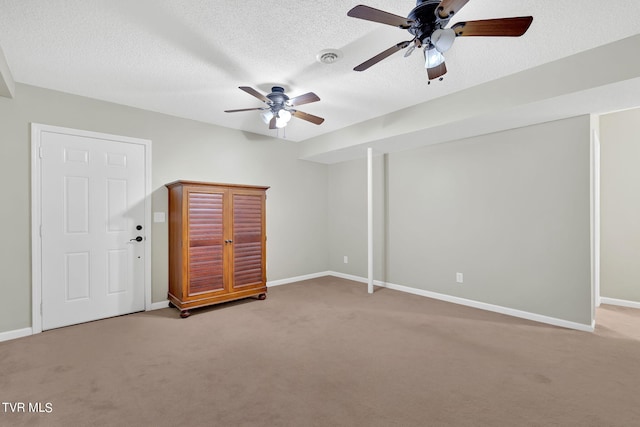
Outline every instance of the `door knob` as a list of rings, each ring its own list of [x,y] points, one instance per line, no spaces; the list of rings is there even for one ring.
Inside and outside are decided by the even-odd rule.
[[[135,241],[140,242],[144,239],[143,238],[142,236],[137,236],[136,238],[132,239],[129,240],[131,241]]]

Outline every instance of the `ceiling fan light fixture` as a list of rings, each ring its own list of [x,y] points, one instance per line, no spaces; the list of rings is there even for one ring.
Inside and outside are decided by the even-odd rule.
[[[454,29],[448,28],[450,29],[436,29],[433,33],[431,37],[431,42],[436,49],[441,53],[443,53],[450,49],[456,39],[456,35]]]
[[[276,127],[278,128],[282,128],[286,126],[291,119],[292,115],[288,110],[282,109],[277,113],[276,122]]]
[[[275,125],[277,129],[283,128],[287,126],[288,122],[280,118],[276,118],[276,122]]]
[[[431,46],[429,49],[425,48],[425,52],[424,50],[426,60],[425,61],[425,67],[427,69],[436,67],[440,65],[444,62],[444,57],[435,47]]]
[[[269,124],[274,115],[272,111],[270,109],[266,109],[261,113],[261,117],[265,124]]]
[[[286,121],[287,122],[291,119],[292,115],[289,111],[285,109],[281,109],[278,113],[278,117],[281,119]]]

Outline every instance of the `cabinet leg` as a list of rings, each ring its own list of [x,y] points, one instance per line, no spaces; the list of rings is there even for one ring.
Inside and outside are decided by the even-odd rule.
[[[182,312],[181,310],[180,317],[182,318],[186,318],[190,316],[192,314],[187,310],[183,310]]]
[[[170,300],[168,303],[168,307],[171,308],[176,308],[176,307]]]
[[[258,299],[261,300],[265,300],[267,296],[266,293],[262,293],[258,295]]]

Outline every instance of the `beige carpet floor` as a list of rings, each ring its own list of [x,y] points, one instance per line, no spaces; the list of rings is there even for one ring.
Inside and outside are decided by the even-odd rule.
[[[640,416],[640,310],[603,306],[599,311],[596,333],[577,332],[380,288],[367,296],[366,285],[329,277],[271,288],[265,301],[250,299],[194,311],[189,319],[180,319],[176,309],[165,309],[113,318],[45,332],[37,335],[0,343],[0,401],[37,405],[43,412],[12,412],[4,402],[0,408],[0,426],[508,426],[639,426]]]

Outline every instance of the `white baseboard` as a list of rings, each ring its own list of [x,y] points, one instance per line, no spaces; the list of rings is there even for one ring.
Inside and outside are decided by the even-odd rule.
[[[336,277],[359,282],[364,283],[368,283],[368,281],[366,278],[358,276],[343,273],[332,271],[330,271],[326,274]],[[374,284],[381,286],[376,282],[378,281],[374,281]]]
[[[24,337],[29,336],[33,334],[33,330],[29,327],[30,328],[25,328],[17,330],[10,331],[4,332],[0,332],[0,342],[11,340]]]
[[[313,279],[326,276],[331,275],[330,272],[317,272],[319,273],[314,273],[290,278],[271,281],[267,281],[267,287],[273,287],[292,283],[307,280]]]
[[[169,301],[167,300],[163,301],[154,303],[151,304],[149,311],[153,310],[164,309],[162,308],[167,308],[168,306]]]
[[[381,287],[430,298],[467,306],[529,320],[561,327],[583,331],[591,332],[595,331],[595,322],[589,325],[573,322],[495,305],[414,288],[380,281],[374,281],[375,285]],[[331,276],[364,283],[368,282],[367,278],[333,271],[327,271],[267,282],[268,287],[278,286],[326,276]],[[24,328],[19,330],[0,332],[0,342],[29,336],[33,334],[32,328]],[[629,301],[603,297],[601,299],[602,304],[608,304],[640,309],[640,302]],[[168,300],[152,303],[150,310],[162,309],[168,307]]]
[[[33,335],[33,328],[29,327],[30,328],[25,328],[17,330],[10,331],[4,332],[0,332],[0,342],[11,340],[24,337]],[[168,307],[168,300],[166,301],[152,303],[150,310],[155,310],[164,308]]]
[[[591,325],[574,322],[519,310],[452,296],[410,287],[379,281],[374,281],[374,285],[403,292],[426,297],[452,303],[507,315],[533,321],[576,330],[591,332],[595,331],[595,321]],[[328,272],[333,276],[365,283],[369,282],[366,278],[335,272]]]
[[[601,297],[600,300],[601,303],[604,304],[614,305],[626,307],[640,309],[640,302],[631,301],[611,298],[603,297]]]

